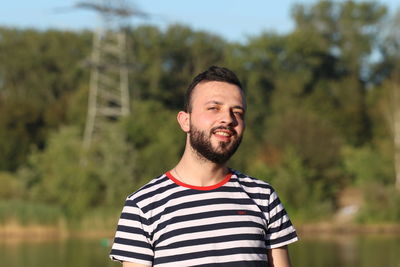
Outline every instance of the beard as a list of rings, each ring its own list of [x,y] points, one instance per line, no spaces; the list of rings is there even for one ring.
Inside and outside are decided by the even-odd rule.
[[[234,135],[233,136],[237,135],[235,130],[231,128],[227,127],[216,127],[211,130],[209,135],[207,136],[205,131],[201,131],[199,130],[191,124],[190,129],[189,141],[191,146],[198,155],[202,158],[217,164],[223,164],[227,162],[236,151],[240,144],[243,136],[239,136],[231,142],[222,142],[221,140],[216,148],[213,147],[210,139],[213,132],[218,129],[227,129],[231,131]]]

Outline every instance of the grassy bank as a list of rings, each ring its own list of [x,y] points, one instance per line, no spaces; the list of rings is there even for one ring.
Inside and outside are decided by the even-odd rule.
[[[112,237],[114,233],[119,215],[121,207],[100,208],[89,211],[80,216],[69,216],[59,207],[52,205],[12,200],[0,201],[0,237],[21,238],[63,238],[69,236],[98,237]],[[396,192],[382,188],[375,187],[372,194],[369,190],[368,198],[363,199],[358,202],[354,200],[355,193],[354,190],[349,190],[347,195],[352,197],[344,197],[342,203],[344,207],[358,203],[360,207],[358,213],[353,216],[346,218],[340,217],[340,209],[335,214],[327,215],[322,218],[314,217],[314,220],[302,220],[302,216],[296,216],[296,212],[290,213],[293,222],[300,234],[306,236],[310,234],[342,234],[387,233],[400,234],[399,209],[399,196]],[[362,194],[359,191],[360,199]]]
[[[116,223],[119,215],[119,209],[102,209],[94,210],[85,214],[78,218],[72,218],[65,215],[61,209],[55,206],[43,204],[10,200],[12,201],[0,201],[0,237],[11,238],[62,238],[73,235],[88,236],[107,236],[112,234],[115,230]]]
[[[23,226],[35,224],[36,225],[56,225],[65,220],[62,210],[58,207],[44,204],[27,202],[19,200],[10,200],[4,201],[0,201],[0,224],[6,224],[18,222],[18,224]]]
[[[0,238],[3,240],[37,240],[60,239],[64,239],[69,237],[90,238],[104,238],[111,239],[115,232],[115,225],[107,228],[103,228],[98,225],[94,228],[90,228],[82,224],[82,226],[78,228],[71,228],[64,225],[42,225],[30,224],[22,225],[17,222],[8,222],[8,223],[0,225]],[[387,223],[377,224],[337,224],[330,222],[318,222],[320,223],[295,224],[298,233],[301,239],[306,238],[341,236],[352,235],[378,234],[381,235],[400,235],[400,224],[391,224]],[[113,219],[109,218],[110,222]]]

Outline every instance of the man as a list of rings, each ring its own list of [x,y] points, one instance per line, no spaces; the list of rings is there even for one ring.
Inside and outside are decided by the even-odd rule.
[[[290,266],[287,244],[297,241],[297,235],[276,193],[269,184],[245,175],[226,166],[227,162],[239,146],[245,127],[246,104],[241,84],[233,72],[225,68],[213,66],[194,78],[187,91],[185,101],[185,111],[178,112],[177,119],[180,127],[186,134],[186,145],[182,158],[173,169],[153,180],[128,197],[121,215],[110,257],[123,263],[123,267],[146,266],[265,266],[285,267]]]

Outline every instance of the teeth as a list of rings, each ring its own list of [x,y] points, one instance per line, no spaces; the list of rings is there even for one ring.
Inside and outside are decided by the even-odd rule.
[[[231,135],[225,132],[216,132],[216,134],[224,136],[229,136]]]

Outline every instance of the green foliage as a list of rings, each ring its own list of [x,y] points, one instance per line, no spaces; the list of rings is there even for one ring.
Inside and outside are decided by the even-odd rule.
[[[138,115],[128,117],[121,123],[110,125],[107,131],[101,133],[101,138],[93,140],[90,150],[83,151],[80,131],[74,127],[64,127],[50,136],[46,149],[31,154],[28,166],[20,170],[19,174],[23,180],[29,198],[38,202],[58,205],[71,221],[78,219],[91,209],[120,206],[128,194],[132,192],[145,182],[171,168],[178,158],[183,146],[175,145],[183,142],[183,136],[179,134],[175,117],[175,113],[166,110],[158,102],[150,101],[138,103],[133,111]]]
[[[307,221],[325,218],[333,212],[333,203],[331,198],[326,194],[321,182],[312,182],[315,178],[315,171],[307,167],[302,160],[293,149],[287,148],[281,156],[280,162],[274,165],[261,161],[255,162],[253,169],[254,175],[263,179],[272,185],[276,190],[280,198],[293,218],[298,221]]]
[[[23,186],[22,184],[14,174],[7,172],[0,172],[0,186],[1,184],[0,191],[0,199],[16,199],[20,198],[23,194]]]
[[[376,182],[372,182],[367,184],[363,187],[364,191],[364,196],[365,202],[362,207],[359,213],[358,218],[359,222],[364,223],[372,223],[395,222],[400,222],[400,192],[392,186],[386,186]]]
[[[44,132],[42,127],[44,123],[41,117],[41,111],[32,103],[28,100],[20,99],[7,99],[7,101],[0,98],[0,158],[0,170],[15,171],[21,163],[25,162],[28,154],[33,143],[42,148],[45,138]]]
[[[358,148],[348,147],[343,147],[343,157],[344,165],[346,173],[347,173],[353,177],[353,180],[356,185],[363,185],[373,183],[377,183],[381,184],[386,185],[394,184],[394,179],[393,160],[380,152],[380,151],[371,147],[362,147]]]
[[[199,72],[205,70],[208,66],[222,63],[224,58],[224,49],[227,45],[222,39],[217,36],[202,32],[196,32],[187,27],[179,25],[172,25],[164,33],[152,26],[137,27],[132,33],[132,57],[137,63],[137,70],[131,75],[130,79],[135,82],[133,93],[136,99],[151,100],[155,99],[161,102],[170,109],[180,109],[183,105],[183,94],[190,80]]]
[[[341,173],[340,162],[340,151],[341,139],[329,122],[323,120],[317,115],[302,109],[294,109],[288,108],[286,112],[272,116],[269,122],[268,127],[269,131],[266,132],[266,144],[260,153],[267,164],[271,163],[280,165],[287,160],[285,154],[287,150],[292,150],[301,162],[302,166],[311,171],[307,176],[307,184],[317,187],[313,190],[314,193],[323,192],[324,196],[323,200],[333,202],[338,189],[345,184],[345,176]]]
[[[127,185],[135,186],[135,181],[132,176],[133,172],[132,153],[129,145],[125,143],[124,132],[111,127],[110,131],[104,134],[102,141],[94,144],[90,151],[82,151],[82,138],[79,131],[73,127],[66,127],[55,133],[50,138],[49,143],[46,149],[32,154],[29,160],[29,167],[19,173],[25,182],[29,196],[32,200],[45,203],[58,204],[71,221],[78,218],[90,209],[102,205],[107,206],[120,204],[131,189]]]
[[[89,210],[84,214],[80,220],[69,225],[73,229],[77,229],[83,231],[94,231],[99,230],[97,231],[111,230],[115,230],[115,227],[119,218],[122,207],[122,202],[120,201],[117,206],[107,208],[103,207],[99,207],[94,209]]]
[[[309,167],[320,170],[333,167],[339,162],[339,156],[340,139],[335,132],[335,130],[331,125],[314,114],[303,110],[287,108],[285,112],[280,113],[272,117],[269,126],[270,130],[266,134],[267,142],[283,150],[287,147],[292,147],[301,157]]]
[[[119,123],[114,125],[109,125],[108,129],[103,134],[102,138],[94,142],[83,160],[86,170],[89,179],[97,180],[98,186],[97,192],[88,188],[88,192],[94,193],[91,203],[91,207],[111,207],[120,206],[123,202],[128,194],[132,193],[140,184],[140,178],[135,174],[136,166],[136,152],[133,145],[128,140],[128,134],[123,124]]]
[[[129,140],[133,145],[135,149],[135,174],[140,182],[144,182],[156,177],[164,172],[169,170],[174,167],[182,153],[185,140],[183,133],[180,129],[176,119],[177,112],[168,110],[161,103],[154,101],[143,101],[136,104],[133,111],[133,115],[128,118],[125,125]]]
[[[33,224],[50,225],[54,225],[60,223],[64,220],[64,215],[59,207],[52,205],[45,204],[33,203],[23,200],[6,200],[8,201],[0,200],[0,224],[15,223],[20,223],[24,225]]]
[[[88,32],[76,33],[72,32],[50,31],[43,32],[32,30],[24,30],[0,28],[0,158],[0,170],[14,171],[25,162],[32,146],[42,149],[45,144],[48,132],[66,122],[67,96],[88,79],[87,72],[85,73],[80,63],[87,55],[90,47],[90,36]]]
[[[99,196],[100,185],[98,180],[94,178],[89,166],[85,166],[81,161],[81,140],[78,129],[71,127],[66,128],[62,128],[50,136],[46,150],[32,153],[29,160],[29,171],[21,173],[26,183],[30,198],[39,202],[56,204],[60,206],[65,213],[69,216],[78,216],[91,206],[91,205]]]
[[[91,47],[91,34],[87,32],[43,31],[0,28],[0,185],[0,200],[27,200],[34,205],[57,208],[54,214],[64,214],[71,220],[80,218],[89,222],[91,216],[101,221],[108,211],[120,206],[126,196],[152,178],[172,168],[180,158],[186,137],[180,130],[175,118],[183,103],[183,94],[193,76],[211,65],[222,65],[234,70],[243,82],[248,104],[246,133],[241,147],[229,165],[260,178],[265,177],[276,189],[293,214],[302,220],[321,217],[332,211],[337,191],[348,184],[367,185],[374,181],[389,187],[393,182],[393,145],[381,111],[388,106],[388,87],[396,84],[395,76],[400,56],[398,33],[400,16],[388,17],[386,8],[377,2],[321,1],[310,5],[297,5],[293,7],[294,30],[287,34],[265,33],[249,38],[246,44],[229,43],[218,36],[179,25],[173,25],[164,30],[151,26],[142,26],[128,29],[129,59],[134,67],[129,75],[132,114],[119,122],[108,125],[88,151],[82,150],[82,131],[86,118],[89,72],[82,64],[89,55]],[[382,55],[373,62],[369,59],[378,52]],[[385,200],[389,206],[398,200]],[[387,214],[378,218],[389,218]]]
[[[325,116],[338,126],[340,131],[347,142],[354,145],[359,145],[369,141],[371,137],[368,118],[365,107],[366,80],[369,79],[368,59],[376,45],[380,22],[384,20],[387,11],[385,7],[375,2],[356,3],[352,1],[341,2],[329,1],[321,1],[312,6],[297,5],[293,10],[293,16],[297,26],[294,32],[294,37],[306,39],[307,43],[318,49],[307,49],[306,58],[313,58],[317,60],[308,64],[309,60],[305,60],[304,68],[309,69],[312,73],[310,78],[303,88],[303,94],[307,96],[306,100],[310,102],[310,106],[315,108],[317,112],[326,111]],[[301,44],[300,48],[309,47]],[[322,102],[321,95],[325,96]]]

